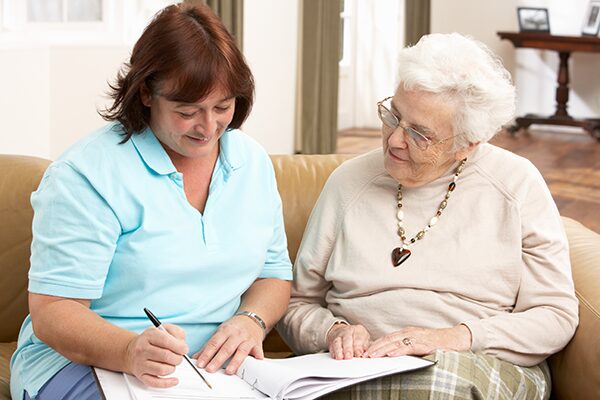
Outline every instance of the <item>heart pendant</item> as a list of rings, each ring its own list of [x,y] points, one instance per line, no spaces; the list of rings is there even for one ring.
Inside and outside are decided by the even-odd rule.
[[[391,252],[393,267],[397,267],[409,258],[411,254],[410,250],[402,248],[403,247],[397,247]]]

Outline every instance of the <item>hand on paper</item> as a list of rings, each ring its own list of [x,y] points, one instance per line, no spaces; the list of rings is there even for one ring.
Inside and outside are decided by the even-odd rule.
[[[362,357],[364,353],[369,346],[370,342],[370,333],[361,325],[357,325],[335,324],[329,331],[327,337],[327,341],[330,353],[332,358],[340,360],[343,359],[351,359],[354,357]]]
[[[182,362],[183,355],[189,351],[188,347],[185,341],[185,331],[181,328],[177,326],[169,324],[162,324],[167,332],[158,329],[154,327],[149,328],[139,335],[130,341],[127,347],[126,358],[127,371],[149,386],[162,388],[174,386],[178,384],[178,378],[163,378],[162,376],[168,375],[174,372],[176,366]]]
[[[372,343],[365,353],[363,357],[377,357],[409,355],[421,356],[430,354],[439,349],[458,351],[465,351],[471,349],[471,334],[469,329],[464,325],[461,324],[451,328],[435,329],[412,327],[408,327],[379,338]]]
[[[224,364],[227,359],[232,358],[224,371],[228,374],[232,374],[236,373],[238,368],[247,356],[251,355],[258,359],[264,359],[262,344],[263,338],[263,330],[251,319],[242,315],[237,315],[226,321],[220,326],[211,338],[198,353],[194,354],[193,358],[198,358],[197,365],[209,372],[214,372],[220,368]]]

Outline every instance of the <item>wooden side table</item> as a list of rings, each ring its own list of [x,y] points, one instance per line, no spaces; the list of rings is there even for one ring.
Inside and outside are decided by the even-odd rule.
[[[572,52],[600,52],[600,38],[593,36],[557,36],[546,33],[530,32],[497,32],[501,39],[507,39],[517,48],[531,48],[556,51],[559,55],[560,63],[557,77],[556,102],[556,109],[553,115],[547,117],[531,114],[516,118],[515,126],[510,128],[513,133],[521,129],[526,129],[532,124],[560,125],[581,127],[593,137],[600,141],[600,118],[589,118],[577,119],[568,114],[567,109],[569,94],[569,77],[568,60]]]

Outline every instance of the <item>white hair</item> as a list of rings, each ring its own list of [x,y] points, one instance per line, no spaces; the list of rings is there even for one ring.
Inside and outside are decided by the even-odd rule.
[[[449,34],[432,34],[422,37],[416,45],[401,50],[398,59],[398,81],[404,90],[421,90],[444,96],[456,106],[453,134],[458,136],[454,148],[466,147],[469,143],[487,142],[507,123],[515,116],[515,90],[509,73],[504,67],[498,57],[491,52],[483,43],[457,33]]]

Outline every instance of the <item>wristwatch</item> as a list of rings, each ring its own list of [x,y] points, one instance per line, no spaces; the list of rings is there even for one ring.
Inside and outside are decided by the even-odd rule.
[[[244,315],[252,319],[256,324],[260,326],[263,331],[263,334],[266,334],[267,327],[264,321],[259,315],[254,312],[248,311],[239,311],[234,315]]]

